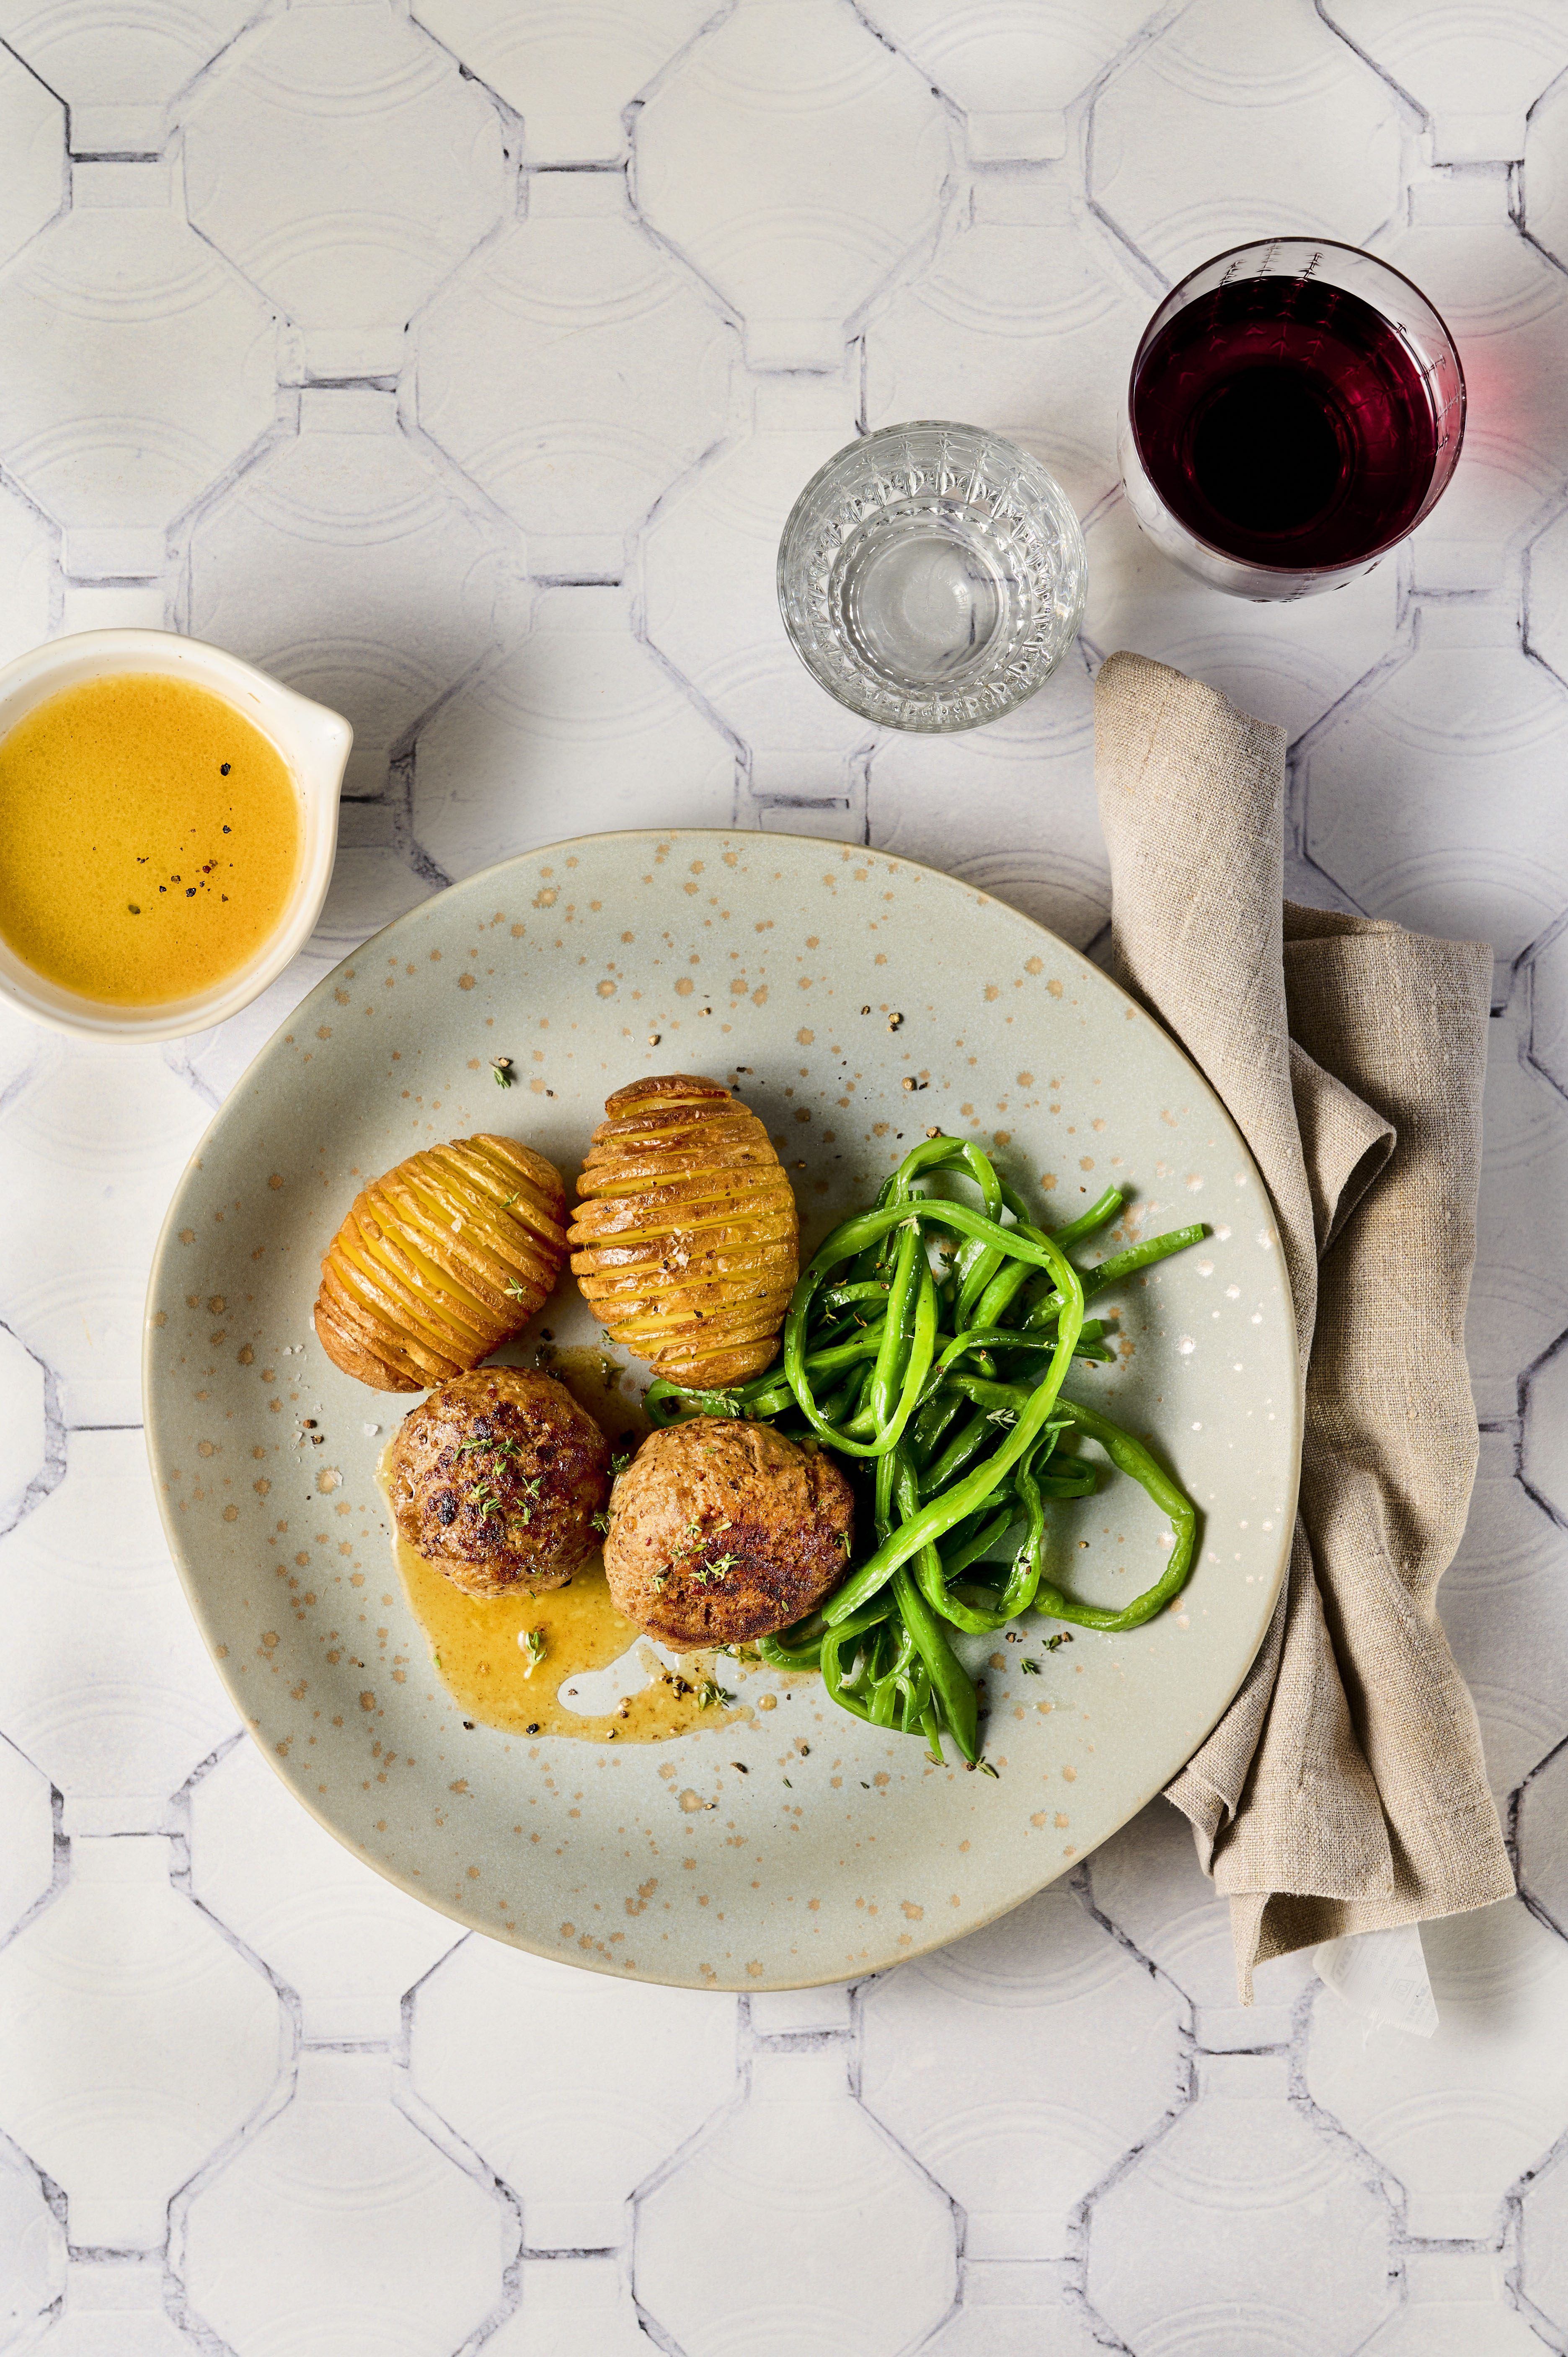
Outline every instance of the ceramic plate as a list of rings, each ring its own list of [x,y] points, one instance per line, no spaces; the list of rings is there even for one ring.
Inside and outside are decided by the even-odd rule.
[[[1298,1464],[1294,1320],[1269,1201],[1234,1125],[1171,1039],[1080,954],[982,892],[909,863],[812,839],[650,832],[582,839],[519,857],[449,889],[378,934],[307,997],[233,1090],[183,1178],[159,1243],[150,1288],[144,1367],[149,1451],[166,1530],[199,1623],[262,1750],[306,1806],[361,1858],[440,1910],[517,1946],[628,1978],[749,1990],[840,1980],[953,1940],[1067,1871],[1161,1788],[1218,1720],[1260,1644],[1286,1562]],[[1211,1239],[1113,1295],[1126,1340],[1114,1369],[1075,1368],[1069,1387],[1155,1441],[1204,1513],[1197,1573],[1176,1606],[1127,1636],[1075,1635],[1022,1675],[1023,1644],[963,1641],[988,1688],[990,1777],[929,1762],[918,1739],[869,1730],[826,1701],[816,1681],[742,1680],[743,1718],[662,1743],[613,1746],[466,1727],[403,1602],[373,1469],[408,1400],[366,1391],[329,1365],[311,1329],[319,1257],[360,1183],[425,1143],[498,1127],[523,1137],[574,1177],[608,1092],[639,1073],[674,1069],[736,1082],[773,1133],[796,1187],[808,1249],[932,1126],[979,1138],[1059,1225],[1113,1181],[1133,1198],[1120,1240],[1205,1218]],[[1057,1512],[1057,1572],[1094,1600],[1126,1598],[1158,1575],[1161,1524],[1139,1489],[1111,1478],[1097,1497]],[[542,1317],[561,1342],[597,1339],[568,1274]],[[513,1057],[520,1085],[499,1094],[489,1059]]]

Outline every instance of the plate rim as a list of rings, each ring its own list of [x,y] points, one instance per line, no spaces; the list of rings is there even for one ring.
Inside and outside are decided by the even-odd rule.
[[[312,995],[413,918],[424,916],[447,895],[478,886],[524,862],[614,842],[729,841],[755,834],[759,841],[829,850],[836,839],[738,828],[638,827],[560,838],[511,854],[455,880],[365,937],[316,980],[247,1061],[206,1125],[177,1178],[152,1254],[144,1308],[140,1372],[144,1444],[161,1523],[179,1583],[209,1656],[246,1737],[295,1801],[351,1856],[408,1896],[472,1932],[549,1962],[625,1983],[625,1976],[598,1957],[549,1947],[449,1902],[371,1851],[319,1808],[291,1770],[291,1758],[277,1758],[261,1739],[224,1658],[174,1515],[160,1459],[159,1402],[155,1370],[154,1298],[171,1255],[181,1208],[215,1133],[231,1117],[250,1078]],[[854,1971],[734,1978],[639,1969],[636,1983],[723,1995],[746,1995],[852,1984],[939,1952],[989,1927],[1086,1865],[1098,1850],[1165,1789],[1163,1784],[1137,1803],[1070,1864],[1062,1863],[1022,1895],[1012,1894],[947,1934],[916,1939],[895,1953]],[[995,903],[1066,956],[1084,964],[1128,1007],[1151,1025],[1218,1105],[1235,1134],[1278,1230],[1273,1200],[1249,1145],[1219,1092],[1163,1020],[1080,950],[1000,897],[923,861],[875,846],[841,845],[929,876],[982,904]],[[1298,1506],[1304,1423],[1299,1343],[1294,1314],[1283,1320],[1290,1364],[1289,1466],[1281,1530],[1259,1637],[1233,1684],[1170,1776],[1179,1775],[1228,1713],[1267,1641],[1288,1572]]]

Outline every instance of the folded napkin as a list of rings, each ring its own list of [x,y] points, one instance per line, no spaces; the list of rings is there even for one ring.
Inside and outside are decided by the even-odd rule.
[[[1514,1885],[1483,1766],[1476,1713],[1436,1619],[1434,1592],[1463,1533],[1478,1448],[1462,1334],[1475,1243],[1481,1095],[1492,956],[1485,944],[1434,940],[1375,921],[1282,903],[1284,731],[1236,712],[1220,694],[1142,656],[1118,652],[1101,670],[1095,694],[1097,791],[1111,862],[1117,973],[1201,1067],[1245,1136],[1272,1194],[1294,1297],[1304,1393],[1303,1475],[1288,1577],[1263,1646],[1230,1710],[1167,1792],[1193,1824],[1203,1866],[1229,1898],[1243,1999],[1256,1962],[1336,1937],[1472,1910],[1509,1894]]]

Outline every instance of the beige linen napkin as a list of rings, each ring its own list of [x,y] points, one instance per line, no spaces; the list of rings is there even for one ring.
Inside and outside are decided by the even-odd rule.
[[[1434,1595],[1463,1533],[1478,1446],[1462,1335],[1473,1254],[1490,956],[1485,944],[1433,940],[1382,923],[1282,903],[1284,731],[1236,712],[1220,694],[1142,656],[1118,652],[1102,666],[1095,694],[1097,788],[1111,864],[1117,972],[1202,1068],[1247,1138],[1275,1205],[1295,1308],[1303,1374],[1305,1437],[1299,1507],[1287,1583],[1259,1658],[1225,1717],[1167,1792],[1192,1822],[1203,1865],[1229,1898],[1243,1997],[1256,1962],[1336,1937],[1474,1909],[1511,1893],[1513,1882],[1484,1770],[1476,1714],[1438,1623]]]

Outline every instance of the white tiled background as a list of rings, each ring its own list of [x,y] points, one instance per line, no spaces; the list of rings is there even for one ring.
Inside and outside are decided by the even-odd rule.
[[[215,639],[347,711],[357,733],[334,892],[312,949],[257,1009],[179,1048],[105,1053],[0,1021],[0,2339],[62,2357],[1520,2357],[1568,2344],[1568,0],[0,0],[0,652],[101,622],[169,622]],[[1109,905],[1090,780],[1090,676],[1117,643],[1173,660],[1289,726],[1294,890],[1496,944],[1497,999],[1472,1349],[1483,1458],[1469,1537],[1442,1594],[1519,1857],[1520,1898],[1428,1933],[1438,2036],[1373,2035],[1296,1960],[1266,1970],[1251,2013],[1235,2004],[1226,1927],[1175,1814],[1158,1802],[1073,1878],[979,1937],[858,1988],[744,2000],[618,1986],[468,1938],[360,1869],[295,1808],[242,1737],[173,1581],[143,1464],[135,1359],[145,1268],[164,1202],[210,1110],[294,997],[371,929],[480,863],[564,834],[639,822],[739,824],[863,839],[950,866],[1088,944]],[[1473,394],[1461,473],[1414,544],[1360,586],[1300,608],[1237,606],[1175,576],[1133,530],[1113,480],[1116,401],[1141,323],[1171,279],[1219,246],[1279,229],[1364,242],[1410,271],[1455,326]],[[959,415],[1012,431],[1058,473],[1088,523],[1093,590],[1082,653],[1014,721],[946,745],[871,733],[813,689],[781,640],[771,584],[778,528],[803,479],[856,429],[909,414]]]

